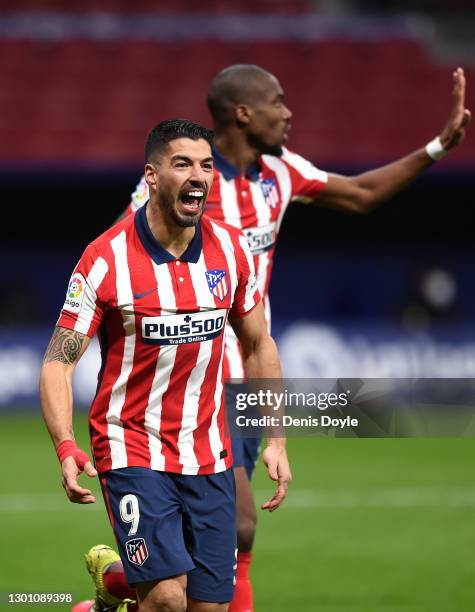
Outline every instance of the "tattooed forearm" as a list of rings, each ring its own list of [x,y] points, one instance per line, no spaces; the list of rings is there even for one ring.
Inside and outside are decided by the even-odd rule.
[[[73,330],[60,327],[56,327],[45,354],[43,363],[47,363],[53,361],[59,361],[68,365],[73,364],[79,357],[86,336]]]

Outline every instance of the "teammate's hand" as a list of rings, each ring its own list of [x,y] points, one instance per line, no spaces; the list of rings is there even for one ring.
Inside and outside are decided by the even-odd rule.
[[[285,446],[276,442],[275,440],[271,440],[263,453],[263,460],[267,468],[269,477],[278,483],[276,491],[273,497],[262,505],[261,509],[272,511],[276,510],[284,500],[287,494],[288,485],[292,478],[286,451]]]
[[[73,456],[67,456],[61,464],[62,474],[62,485],[65,490],[70,502],[84,504],[94,503],[97,500],[90,490],[84,488],[79,485],[78,480],[79,475],[84,471],[89,477],[93,477],[97,476],[97,472],[89,460],[82,464],[77,462]]]
[[[449,150],[459,144],[463,139],[465,135],[465,129],[471,119],[471,111],[465,108],[465,101],[466,79],[462,68],[458,68],[453,72],[452,108],[447,123],[440,135],[440,140],[445,150]]]

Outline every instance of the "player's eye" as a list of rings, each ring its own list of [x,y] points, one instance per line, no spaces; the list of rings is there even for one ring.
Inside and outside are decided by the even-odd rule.
[[[213,164],[211,163],[204,163],[203,165],[202,163],[202,168],[207,171],[212,171],[213,169]]]

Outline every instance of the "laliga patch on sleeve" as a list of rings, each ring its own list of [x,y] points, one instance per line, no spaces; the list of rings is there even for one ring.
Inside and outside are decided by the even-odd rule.
[[[144,177],[142,177],[131,197],[131,209],[135,212],[147,202],[149,198],[149,188],[147,183]]]
[[[65,310],[73,313],[77,313],[80,311],[84,297],[85,289],[85,280],[82,274],[76,272],[72,276],[69,283],[63,310]]]

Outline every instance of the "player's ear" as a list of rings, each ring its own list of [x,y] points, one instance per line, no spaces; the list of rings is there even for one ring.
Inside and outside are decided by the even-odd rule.
[[[250,121],[251,110],[250,107],[244,104],[239,104],[235,106],[235,115],[236,119],[239,123],[247,125]]]
[[[148,162],[145,166],[144,174],[145,180],[152,191],[156,192],[158,185],[158,175],[155,166]]]

